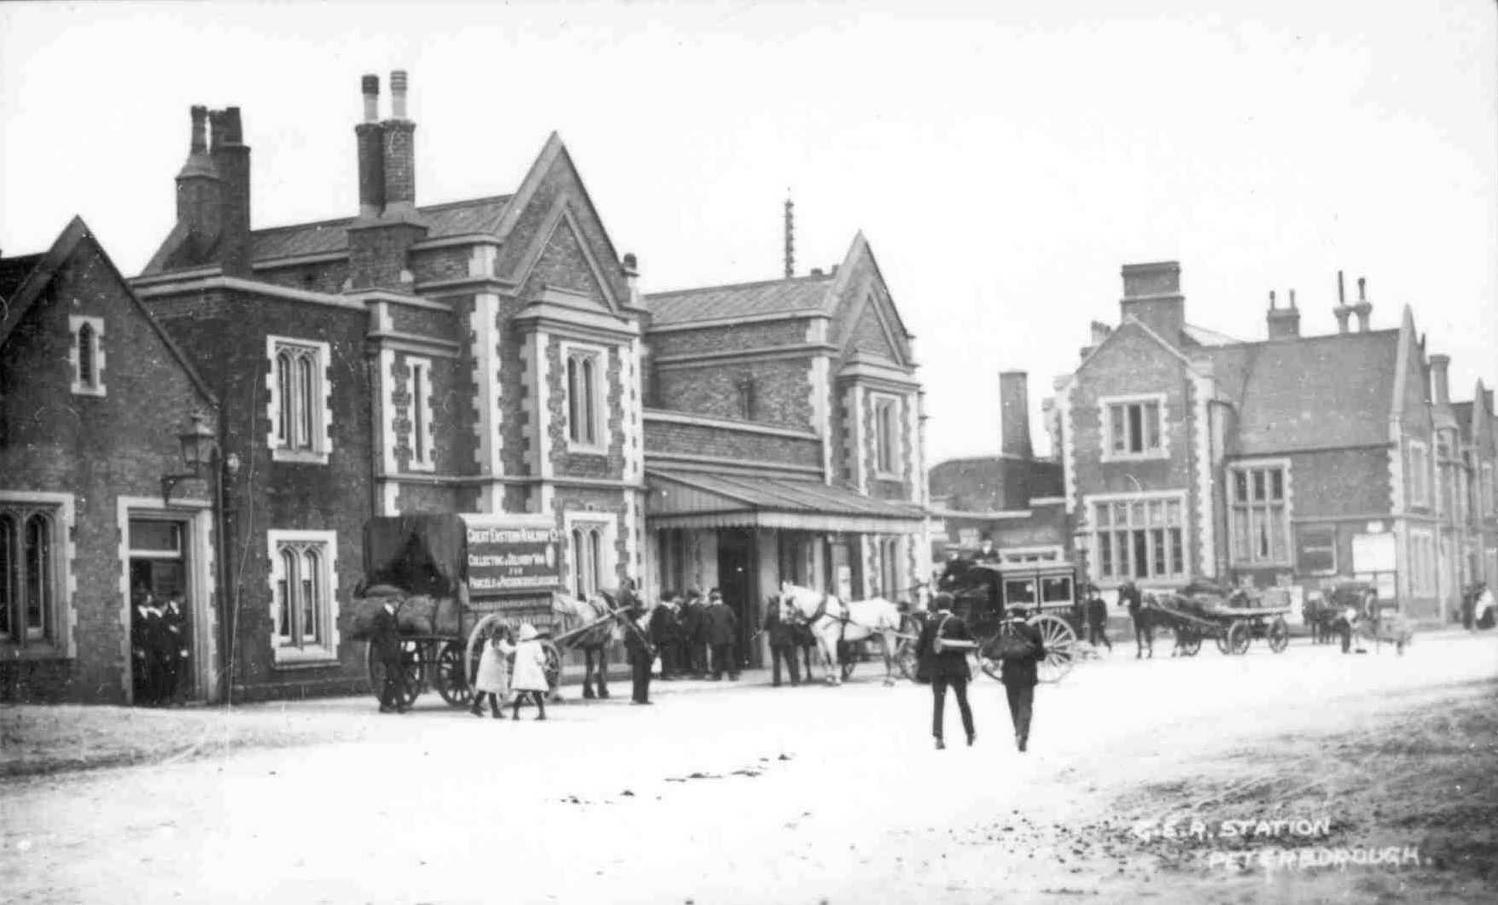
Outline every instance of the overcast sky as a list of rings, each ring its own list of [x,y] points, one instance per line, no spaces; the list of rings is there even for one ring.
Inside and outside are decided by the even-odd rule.
[[[639,255],[646,291],[772,278],[782,271],[782,204],[789,188],[797,205],[797,271],[839,262],[858,229],[867,234],[916,345],[926,388],[931,461],[997,451],[997,371],[1028,370],[1035,412],[1055,375],[1073,368],[1092,319],[1117,323],[1122,263],[1180,260],[1189,321],[1244,339],[1262,339],[1268,291],[1297,289],[1304,334],[1334,331],[1335,271],[1367,277],[1375,327],[1393,327],[1408,303],[1433,352],[1451,353],[1453,395],[1468,399],[1475,380],[1498,384],[1498,20],[1492,0],[1206,3],[1201,0],[1029,0],[1022,2],[617,4],[0,4],[0,247],[6,255],[45,249],[73,214],[82,214],[126,274],[138,273],[174,222],[174,177],[186,155],[190,104],[240,105],[253,165],[253,223],[257,228],[357,212],[354,124],[360,116],[359,75],[407,68],[417,139],[418,204],[513,191],[552,130],[562,134],[620,251]]]

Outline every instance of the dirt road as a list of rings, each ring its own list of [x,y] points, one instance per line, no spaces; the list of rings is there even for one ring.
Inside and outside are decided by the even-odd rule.
[[[1405,655],[1347,656],[1298,641],[1278,657],[1259,646],[1240,659],[1206,651],[1194,660],[1137,662],[1129,655],[1082,666],[1058,686],[1040,689],[1031,753],[1015,752],[999,685],[983,678],[974,687],[979,744],[935,752],[928,736],[929,692],[912,684],[770,689],[721,685],[706,693],[662,683],[650,709],[619,701],[558,707],[546,723],[481,720],[431,704],[405,717],[378,716],[365,698],[258,708],[262,719],[326,732],[340,741],[219,758],[10,781],[0,786],[0,887],[16,902],[572,902],[817,903],[1052,901],[1074,897],[1168,901],[1486,901],[1481,872],[1438,864],[1276,870],[1208,868],[1209,845],[1147,840],[1136,831],[1145,821],[1165,822],[1185,804],[1214,823],[1272,817],[1326,820],[1332,830],[1296,845],[1417,844],[1404,813],[1340,813],[1335,800],[1304,793],[1308,769],[1340,733],[1397,730],[1409,715],[1492,701],[1494,686],[1471,683],[1498,675],[1498,638],[1431,635]],[[1498,751],[1489,746],[1456,760],[1498,771]],[[1278,838],[1238,845],[1252,851],[1289,844]],[[954,707],[948,707],[949,737],[959,738]],[[1420,808],[1428,789],[1397,806]]]

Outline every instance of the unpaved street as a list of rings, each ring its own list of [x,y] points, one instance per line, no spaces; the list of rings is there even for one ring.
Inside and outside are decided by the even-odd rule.
[[[774,690],[747,684],[657,683],[654,708],[628,707],[626,694],[602,704],[556,706],[548,722],[475,719],[427,697],[407,717],[377,716],[371,699],[341,699],[259,708],[261,719],[325,731],[337,741],[202,760],[9,781],[0,787],[0,876],[9,902],[184,902],[931,902],[1054,901],[1080,895],[1111,901],[1393,900],[1433,901],[1394,869],[1364,866],[1339,872],[1216,873],[1194,863],[1175,873],[1160,870],[1149,844],[1124,845],[1121,827],[1164,816],[1135,793],[1257,744],[1312,751],[1331,733],[1381,726],[1397,732],[1398,715],[1492,692],[1470,681],[1498,676],[1498,637],[1423,636],[1407,655],[1348,656],[1298,640],[1280,657],[1257,645],[1241,659],[1206,650],[1194,660],[1137,662],[1126,649],[1039,690],[1031,754],[1014,751],[1000,686],[984,677],[974,685],[979,744],[964,749],[954,706],[948,708],[950,750],[934,751],[928,735],[929,691],[907,683],[883,689],[867,664],[850,686]],[[1221,769],[1271,775],[1267,786],[1301,784],[1291,757]],[[1390,813],[1386,827],[1359,814],[1357,836],[1399,845],[1400,822]],[[1255,820],[1254,800],[1224,800],[1217,818]],[[1448,888],[1452,899],[1478,902],[1469,883]],[[1337,831],[1352,820],[1332,805],[1324,815]],[[1471,754],[1498,769],[1493,747]]]

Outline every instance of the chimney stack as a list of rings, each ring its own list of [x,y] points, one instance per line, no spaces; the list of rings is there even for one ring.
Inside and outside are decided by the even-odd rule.
[[[1432,388],[1432,399],[1436,405],[1447,405],[1450,401],[1449,392],[1448,371],[1450,360],[1450,356],[1443,354],[1433,354],[1428,357]]]
[[[1112,328],[1104,322],[1093,320],[1090,324],[1090,343],[1080,349],[1080,358],[1084,360],[1111,335]]]
[[[407,73],[403,70],[394,70],[390,77],[392,117],[383,123],[383,135],[384,212],[386,216],[401,219],[412,219],[415,214],[414,142],[415,123],[407,118]]]
[[[363,219],[372,219],[381,215],[384,208],[383,126],[378,122],[379,79],[377,75],[367,73],[361,79],[364,111],[364,120],[355,126],[357,149],[359,203],[359,216]]]
[[[191,132],[189,156],[176,178],[177,188],[177,221],[188,229],[187,252],[190,263],[199,263],[212,249],[221,231],[221,211],[223,203],[223,182],[208,151],[206,132],[208,113],[206,106],[196,105],[191,108]]]
[[[1273,290],[1269,294],[1269,309],[1266,317],[1268,339],[1273,340],[1298,338],[1300,316],[1296,306],[1294,289],[1289,291],[1289,305],[1286,309],[1277,307],[1276,294]]]
[[[1027,375],[1024,371],[1000,371],[1001,433],[1001,455],[1028,461],[1033,458],[1029,421]]]
[[[248,277],[251,273],[250,199],[251,195],[250,148],[243,143],[242,128],[239,107],[228,107],[221,111],[210,111],[209,119],[212,142],[210,154],[214,165],[223,182],[221,223],[217,257],[225,275]]]
[[[794,276],[794,203],[791,198],[787,197],[784,204],[784,276],[788,279]]]
[[[1122,318],[1132,316],[1159,335],[1165,341],[1174,345],[1181,342],[1184,325],[1184,298],[1180,290],[1180,264],[1174,261],[1123,265],[1124,296],[1120,303]]]
[[[1357,316],[1359,321],[1359,332],[1368,332],[1372,305],[1366,298],[1366,278],[1358,277],[1358,283],[1359,301],[1351,308]]]
[[[1337,276],[1338,304],[1332,309],[1337,321],[1339,334],[1344,334],[1348,332],[1348,322],[1353,309],[1346,304],[1345,294],[1344,277],[1343,271],[1339,270]]]

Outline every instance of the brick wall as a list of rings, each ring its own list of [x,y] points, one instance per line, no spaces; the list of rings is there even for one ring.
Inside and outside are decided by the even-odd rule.
[[[723,457],[748,463],[768,462],[816,467],[821,465],[821,443],[813,438],[802,439],[767,435],[720,426],[696,425],[650,419],[647,414],[645,425],[645,443],[647,454],[675,453]]]
[[[410,269],[417,282],[444,280],[464,278],[468,276],[469,261],[472,253],[472,246],[449,246],[437,249],[414,251],[410,257]]]
[[[177,434],[186,427],[188,414],[207,405],[148,322],[139,313],[96,245],[86,240],[14,332],[0,356],[0,383],[7,387],[0,409],[9,431],[0,448],[0,490],[72,493],[75,508],[74,555],[67,568],[77,586],[72,598],[74,659],[0,660],[0,700],[123,703],[129,674],[126,659],[128,624],[119,588],[124,568],[116,502],[121,495],[160,499],[160,475],[182,469]],[[69,314],[103,318],[103,396],[84,396],[71,393]]]
[[[653,354],[657,357],[739,351],[777,346],[800,344],[806,342],[806,319],[792,319],[788,320],[709,327],[700,329],[650,333],[649,341]]]
[[[291,288],[335,294],[342,292],[350,273],[348,260],[254,269],[254,279]]]
[[[754,421],[772,425],[811,430],[813,414],[810,401],[810,357],[729,364],[705,363],[699,367],[673,367],[660,369],[658,386],[659,408],[729,419],[742,419],[739,391],[740,382],[746,379],[754,380],[755,410]]]

